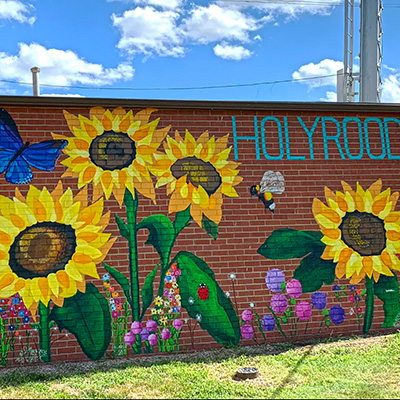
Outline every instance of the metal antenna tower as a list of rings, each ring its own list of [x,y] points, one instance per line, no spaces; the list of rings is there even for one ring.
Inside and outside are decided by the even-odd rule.
[[[354,102],[356,94],[359,94],[359,102],[380,102],[381,73],[382,51],[382,12],[383,8],[382,4],[382,0],[360,0],[360,73],[354,73],[354,7],[355,0],[345,0],[344,47],[344,69],[337,71],[337,101],[342,102]],[[356,83],[359,83],[359,93],[356,92]]]

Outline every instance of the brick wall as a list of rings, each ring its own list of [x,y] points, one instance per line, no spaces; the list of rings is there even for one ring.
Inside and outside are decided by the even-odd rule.
[[[400,126],[398,107],[381,105],[298,104],[257,103],[253,105],[237,103],[218,104],[214,103],[145,102],[90,99],[58,99],[53,101],[40,99],[0,97],[0,104],[14,120],[23,142],[37,143],[43,140],[78,137],[83,125],[73,127],[75,119],[68,125],[63,110],[74,116],[81,115],[89,119],[92,106],[101,106],[112,111],[122,105],[120,120],[130,110],[135,114],[149,107],[158,108],[150,116],[149,122],[159,119],[157,130],[171,126],[168,135],[174,138],[176,129],[182,137],[181,147],[188,151],[184,140],[187,129],[196,141],[205,130],[218,139],[229,133],[227,147],[232,147],[228,161],[241,163],[237,168],[243,180],[234,187],[239,197],[222,196],[222,217],[220,222],[213,212],[207,229],[214,236],[218,225],[218,238],[214,239],[198,225],[194,216],[176,239],[164,272],[175,264],[182,274],[175,279],[181,295],[178,308],[169,315],[173,320],[178,314],[183,323],[179,339],[179,350],[207,348],[229,343],[252,344],[254,336],[258,343],[294,340],[382,331],[394,329],[400,309],[397,278],[387,276],[400,265],[397,261],[397,218],[394,193],[399,190]],[[96,263],[99,279],[86,275],[85,282],[95,285],[87,309],[81,281],[74,297],[61,284],[45,283],[40,292],[32,292],[30,320],[23,329],[23,317],[12,317],[9,304],[3,304],[2,346],[16,341],[2,362],[17,363],[33,361],[39,354],[39,336],[46,342],[45,313],[57,308],[50,316],[51,348],[52,361],[82,359],[88,354],[93,358],[117,356],[112,344],[125,336],[124,317],[129,327],[135,318],[117,309],[121,321],[119,334],[109,307],[110,294],[102,278],[107,272],[98,257],[92,256]],[[43,171],[33,168],[33,180],[28,184],[13,184],[0,175],[1,194],[12,201],[18,188],[17,199],[26,198],[31,184],[43,193],[43,186],[51,193],[62,180],[63,191],[71,187],[74,197],[87,185],[90,205],[93,197],[93,181],[78,187],[78,176],[61,176],[70,169],[61,163],[79,153],[68,154],[69,145],[63,150],[53,171]],[[47,279],[49,272],[34,272],[22,279],[15,275],[15,257],[13,269],[8,252],[17,236],[7,224],[10,203],[4,199],[0,204],[3,217],[0,221],[3,257],[0,295],[5,299],[24,298],[27,280],[41,277]],[[115,213],[126,223],[126,208],[112,195],[104,201],[103,214],[112,213],[104,232],[117,239],[103,260],[130,280],[129,241],[122,236],[114,218]],[[250,197],[250,187],[259,184],[265,171],[278,171],[285,177],[284,193],[273,195],[276,208],[273,214],[258,198]],[[147,287],[146,278],[161,260],[152,244],[145,244],[150,232],[142,228],[137,234],[138,288]],[[175,213],[168,213],[171,196],[167,196],[165,185],[155,189],[156,203],[138,193],[137,222],[152,215],[162,214],[174,221]],[[65,293],[64,305],[49,301],[48,310],[39,304],[56,285]],[[348,193],[341,212],[325,199],[325,186],[334,193],[333,202],[337,201],[336,192]],[[175,339],[147,347],[153,351],[176,351],[177,331],[170,329]],[[109,282],[123,304],[126,300],[122,289],[111,272]],[[223,170],[224,165],[203,157],[202,166],[206,163],[214,165],[213,173]],[[161,309],[152,301],[143,319],[143,325],[152,318],[151,309]],[[160,229],[153,231],[152,239],[162,246],[162,234]],[[307,292],[295,293],[297,281],[292,281],[294,273]],[[365,191],[381,178],[382,187],[375,186],[368,192],[357,191],[357,181]],[[37,350],[30,359],[26,353],[28,332],[31,347]],[[159,286],[160,267],[154,279],[154,300]],[[215,275],[215,279],[201,266],[199,259],[204,261]],[[151,169],[153,185],[163,174]],[[234,172],[225,170],[232,179],[225,180],[228,189],[232,187]],[[344,251],[337,267],[339,255],[346,247],[353,258],[347,260]],[[251,310],[251,321],[243,321],[242,312]],[[89,321],[89,334],[80,326],[82,320]],[[121,346],[122,352],[132,356],[134,349]],[[180,252],[191,252],[195,258],[179,256]],[[355,191],[342,187],[341,181],[347,182]],[[335,270],[345,272],[341,279],[335,277]],[[147,166],[154,162],[156,155],[149,155]],[[118,131],[114,113],[112,131]],[[281,287],[281,272],[285,273],[285,284]],[[315,198],[330,206],[325,210]],[[160,154],[171,147],[160,145]],[[206,283],[207,293],[203,292],[200,283]],[[213,188],[207,192],[208,198],[216,192]],[[60,252],[55,255],[60,270]],[[325,293],[326,307],[323,294],[312,297],[315,292]],[[179,198],[176,204],[190,204]],[[14,331],[9,330],[10,324],[19,327]],[[388,187],[391,192],[378,197]],[[69,274],[69,284],[77,284]],[[27,221],[20,231],[30,228]],[[199,145],[203,149],[208,141],[204,140]],[[142,352],[146,351],[146,341],[142,343]],[[339,214],[340,222],[332,222]],[[311,254],[315,258],[302,261]],[[88,271],[82,263],[80,271]],[[341,230],[341,239],[334,235]],[[303,231],[317,232],[312,236]],[[32,311],[38,317],[33,322]],[[200,313],[201,323],[195,320]],[[269,271],[268,286],[265,279]],[[99,240],[108,241],[103,235]]]

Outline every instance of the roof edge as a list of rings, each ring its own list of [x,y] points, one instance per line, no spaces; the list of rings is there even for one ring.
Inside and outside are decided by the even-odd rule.
[[[220,109],[245,110],[284,110],[289,111],[293,110],[300,111],[326,111],[335,112],[339,111],[354,112],[400,112],[400,104],[394,103],[348,103],[326,102],[272,102],[250,101],[214,101],[180,100],[139,99],[105,98],[36,96],[0,96],[0,106],[29,106],[72,107],[87,106],[89,107],[98,106],[136,108],[155,107],[159,109],[205,109],[216,110]]]

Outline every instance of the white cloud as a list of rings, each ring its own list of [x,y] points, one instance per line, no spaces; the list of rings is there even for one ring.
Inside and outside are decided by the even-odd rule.
[[[149,55],[156,53],[161,56],[171,56],[178,57],[184,55],[184,50],[181,44],[183,40],[182,34],[176,23],[180,15],[172,11],[158,11],[152,7],[146,7],[142,8],[138,7],[132,10],[125,11],[122,16],[112,15],[113,24],[120,30],[122,36],[118,44],[119,48],[131,54],[142,53]]]
[[[395,75],[389,75],[389,77],[383,79],[381,90],[381,102],[386,103],[400,103],[400,74]]]
[[[14,20],[23,23],[27,23],[32,25],[35,21],[36,18],[30,16],[32,9],[33,11],[33,6],[29,4],[19,0],[0,0],[0,19]]]
[[[231,60],[235,60],[237,61],[245,59],[251,57],[252,53],[251,51],[241,46],[234,46],[230,45],[225,42],[220,43],[222,44],[218,44],[213,48],[215,55],[224,59]]]
[[[41,96],[48,97],[86,97],[79,94],[62,94],[52,93],[50,94],[41,94]]]
[[[183,0],[133,0],[136,4],[153,6],[155,7],[159,7],[165,9],[174,10],[179,8],[182,6]]]
[[[309,80],[300,81],[300,83],[307,84],[310,88],[314,88],[324,86],[336,86],[336,75],[337,71],[344,67],[342,61],[337,61],[329,59],[324,59],[317,64],[311,63],[302,66],[296,71],[292,75],[292,79],[307,79]],[[309,79],[307,78],[312,78],[320,76],[325,76],[328,75],[333,75],[325,78],[315,79]]]
[[[70,50],[47,49],[39,44],[33,43],[29,44],[19,43],[19,51],[17,55],[10,55],[4,52],[0,52],[0,79],[4,79],[28,82],[32,82],[30,68],[34,66],[40,67],[41,71],[39,77],[39,83],[66,86],[70,86],[75,84],[92,85],[108,85],[121,80],[132,80],[134,73],[134,69],[129,65],[125,63],[120,64],[115,68],[106,68],[100,64],[89,63]]]
[[[229,40],[237,40],[241,42],[249,42],[249,32],[260,29],[268,19],[267,17],[261,20],[256,19],[237,10],[225,8],[212,3],[209,7],[197,6],[190,11],[190,16],[183,23],[183,29],[188,37],[202,44],[206,44],[224,39]]]
[[[326,93],[326,97],[324,98],[320,98],[320,101],[332,102],[336,102],[337,100],[337,93],[332,91],[327,91]]]

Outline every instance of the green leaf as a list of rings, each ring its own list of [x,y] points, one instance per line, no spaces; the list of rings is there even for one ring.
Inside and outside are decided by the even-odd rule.
[[[144,218],[136,227],[137,231],[141,229],[148,229],[149,235],[146,244],[151,244],[156,250],[160,256],[161,261],[163,268],[168,266],[170,252],[172,247],[175,240],[175,230],[173,225],[168,217],[162,214],[157,214]]]
[[[158,268],[158,263],[157,265],[147,276],[141,292],[142,298],[142,313],[140,319],[141,321],[146,311],[153,301],[154,293],[153,287],[154,279],[156,275]]]
[[[285,291],[286,289],[286,284],[284,280],[283,280],[280,287],[282,291]]]
[[[325,245],[320,241],[323,236],[322,233],[313,231],[303,231],[285,228],[275,230],[266,240],[262,246],[256,251],[266,258],[275,260],[282,259],[301,258],[309,253],[318,249],[324,249]]]
[[[118,227],[121,234],[124,238],[129,239],[129,229],[125,222],[116,214],[115,215],[115,219]]]
[[[342,290],[345,290],[347,288],[345,287],[347,286],[344,285],[340,286],[341,291]]]
[[[331,321],[329,318],[325,320],[325,325],[328,327],[330,327],[331,323]]]
[[[290,303],[293,305],[297,305],[297,302],[294,298],[290,298]]]
[[[230,299],[226,297],[223,291],[217,283],[213,272],[204,261],[190,253],[181,250],[174,259],[178,263],[181,273],[178,279],[178,283],[182,300],[182,305],[187,311],[191,318],[195,318],[200,315],[201,317],[200,326],[208,332],[218,343],[226,345],[237,345],[241,336],[239,320]],[[204,283],[208,289],[208,298],[202,301],[198,295],[199,285]]]
[[[361,296],[364,296],[366,293],[366,289],[362,289]]]
[[[114,268],[108,265],[104,262],[103,263],[104,267],[109,274],[113,277],[120,286],[124,292],[125,296],[127,300],[131,305],[132,301],[132,300],[130,296],[130,286],[128,278],[123,274]]]
[[[383,302],[383,306],[385,318],[382,328],[386,328],[391,327],[399,320],[400,314],[399,287],[398,279],[396,275],[392,276],[386,276],[381,274],[378,282],[374,283],[374,292],[377,297]]]
[[[328,285],[333,284],[335,277],[335,270],[336,264],[329,260],[324,260],[320,258],[320,252],[319,252],[309,254],[309,255],[301,260],[300,264],[295,271],[293,277],[301,282],[303,293],[306,293],[318,291],[324,283]]]
[[[212,238],[214,239],[214,240],[218,238],[218,224],[208,218],[203,214],[202,223],[202,227],[205,232]]]
[[[327,316],[329,315],[329,311],[327,309],[323,309],[322,311],[322,315]]]
[[[288,321],[289,320],[285,317],[280,317],[280,318],[283,323],[287,323]]]
[[[98,360],[104,356],[111,341],[111,318],[107,301],[93,284],[87,283],[85,293],[78,292],[75,296],[65,299],[63,307],[54,306],[49,317],[59,326],[60,330],[65,329],[73,334],[76,338],[82,350],[87,357],[93,360]]]
[[[176,213],[175,219],[173,224],[174,226],[176,236],[187,226],[190,224],[191,217],[190,210],[190,205],[189,207],[182,211]]]
[[[291,315],[290,309],[288,308],[285,312],[286,317],[290,317]]]

